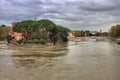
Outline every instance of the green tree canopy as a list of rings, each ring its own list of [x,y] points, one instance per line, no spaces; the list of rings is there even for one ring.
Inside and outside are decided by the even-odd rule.
[[[49,31],[50,30],[56,29],[56,24],[51,21],[47,19],[41,19],[43,20],[39,20],[37,21],[38,27],[39,28],[45,28]]]
[[[58,40],[59,39],[64,40],[62,41],[67,41],[68,32],[71,31],[69,29],[62,26],[57,25],[53,22],[47,19],[44,19],[36,21],[32,20],[27,20],[19,22],[17,22],[13,28],[13,31],[16,32],[21,32],[27,34],[26,39],[32,39],[33,37],[36,38],[43,38],[47,39],[49,37],[50,40],[54,42]],[[46,33],[48,32],[52,33],[50,34]]]

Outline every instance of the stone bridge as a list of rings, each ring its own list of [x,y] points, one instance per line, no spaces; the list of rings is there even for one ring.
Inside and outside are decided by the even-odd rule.
[[[84,41],[109,41],[109,38],[107,37],[101,37],[94,36],[90,37],[76,37],[71,41],[77,41],[75,42]]]

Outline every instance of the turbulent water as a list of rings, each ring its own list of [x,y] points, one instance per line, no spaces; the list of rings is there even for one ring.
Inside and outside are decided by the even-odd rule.
[[[120,45],[114,44],[116,43],[106,42],[70,42],[67,44],[58,45],[51,47],[45,48],[39,49],[41,48],[27,48],[10,46],[3,43],[0,44],[0,80],[120,80]]]

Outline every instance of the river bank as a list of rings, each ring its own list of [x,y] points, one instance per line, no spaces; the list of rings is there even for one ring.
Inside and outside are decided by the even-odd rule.
[[[51,43],[49,42],[45,44],[41,44],[29,43],[23,44],[22,42],[21,44],[17,43],[10,43],[7,45],[12,46],[20,47],[29,48],[45,48],[54,46],[64,44],[68,43],[67,42],[59,41],[57,41],[56,44]],[[6,42],[6,44],[7,44],[7,43]]]

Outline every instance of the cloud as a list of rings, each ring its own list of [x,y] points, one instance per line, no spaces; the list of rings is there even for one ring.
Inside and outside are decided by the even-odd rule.
[[[69,28],[74,30],[75,29],[82,29],[95,30],[99,30],[100,28],[106,31],[108,30],[111,25],[118,23],[120,23],[120,17],[119,19],[120,13],[120,8],[119,10],[120,5],[120,1],[118,0],[2,0],[0,4],[0,24],[6,24],[10,25],[11,23],[15,21],[19,21],[29,19],[33,19],[35,18],[40,19],[44,18],[49,19],[60,25],[62,25]]]

